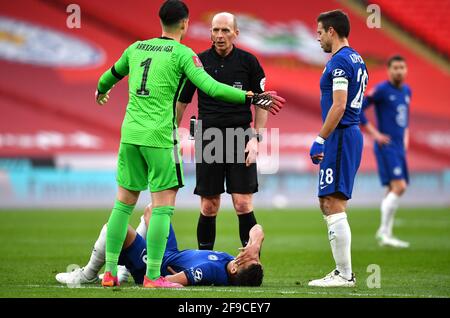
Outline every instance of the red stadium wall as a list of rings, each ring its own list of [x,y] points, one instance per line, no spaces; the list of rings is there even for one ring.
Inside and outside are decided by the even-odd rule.
[[[42,1],[20,0],[0,2],[0,17],[7,17],[58,32],[65,36],[81,40],[103,57],[98,62],[79,68],[63,66],[52,67],[1,59],[0,96],[0,156],[44,156],[68,153],[112,153],[117,150],[121,124],[127,100],[127,86],[125,80],[115,88],[107,106],[99,107],[92,101],[97,80],[103,71],[110,67],[128,45],[136,40],[159,36],[160,28],[157,13],[160,1],[135,0],[131,1],[77,1],[81,8],[81,29],[66,28],[66,7],[71,1]],[[259,1],[192,1],[187,1],[191,12],[191,30],[184,42],[198,52],[208,48],[210,44],[207,36],[202,36],[213,13],[226,10],[238,14],[242,21],[246,21],[246,30],[258,30],[258,26],[266,28],[267,32],[260,32],[258,39],[242,32],[239,46],[257,55],[267,74],[267,88],[274,89],[288,98],[288,103],[280,115],[270,117],[269,127],[280,127],[282,155],[293,155],[304,169],[314,169],[308,163],[307,148],[320,127],[319,97],[320,93],[318,83],[324,64],[308,60],[315,58],[307,51],[319,46],[310,40],[315,37],[316,17],[319,12],[341,7],[341,2],[329,0],[313,1],[279,0],[275,9],[273,2]],[[393,53],[403,54],[408,61],[410,71],[408,81],[413,90],[411,114],[412,145],[410,153],[410,166],[416,170],[440,170],[450,166],[450,140],[449,75],[429,61],[394,39],[382,29],[367,29],[364,18],[343,7],[349,14],[352,24],[350,42],[366,60],[370,74],[369,88],[386,77],[384,61]],[[375,163],[371,149],[371,142],[367,141],[362,168],[366,170],[375,170]],[[310,49],[300,39],[308,33]],[[195,112],[195,102],[186,117]],[[284,38],[278,32],[288,30]],[[37,39],[45,44],[48,38]],[[187,120],[183,120],[183,126],[187,126]],[[289,40],[295,44],[289,47]],[[285,43],[278,43],[285,38]]]
[[[382,12],[387,14],[389,18],[401,26],[406,30],[429,44],[448,57],[450,57],[450,29],[446,26],[450,10],[450,2],[441,0],[398,0],[394,1],[390,0],[369,1],[380,5]]]

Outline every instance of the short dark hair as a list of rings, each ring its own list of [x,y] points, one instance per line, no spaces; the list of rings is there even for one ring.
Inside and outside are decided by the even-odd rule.
[[[348,17],[346,13],[341,10],[331,10],[333,11],[324,12],[319,15],[316,22],[321,22],[323,27],[327,31],[332,26],[340,38],[346,37],[345,38],[349,37],[350,31],[350,22]]]
[[[256,287],[261,285],[263,280],[263,275],[264,277],[263,270],[261,264],[253,264],[238,272],[235,276],[231,278],[231,283],[236,286],[251,286]]]
[[[406,60],[403,56],[396,54],[398,55],[394,55],[389,58],[387,62],[387,66],[390,67],[393,62],[398,62],[396,61],[402,62],[406,62]]]
[[[159,12],[159,16],[164,26],[172,26],[176,24],[189,16],[189,10],[187,6],[183,1],[177,0],[166,0],[160,8]]]

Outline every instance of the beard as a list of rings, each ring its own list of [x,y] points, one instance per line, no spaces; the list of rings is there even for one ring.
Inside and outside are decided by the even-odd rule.
[[[392,81],[398,86],[402,84],[404,80],[404,77],[401,75],[397,76],[393,76],[392,78]]]
[[[332,48],[331,45],[326,45],[328,44],[323,43],[322,48],[325,53],[330,53],[332,52]]]

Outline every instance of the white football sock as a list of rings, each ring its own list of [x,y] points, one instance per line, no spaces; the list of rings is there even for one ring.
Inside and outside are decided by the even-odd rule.
[[[336,264],[336,268],[341,274],[345,278],[349,280],[352,278],[351,251],[351,232],[349,224],[347,220],[347,216],[345,212],[339,213],[324,217],[327,223],[329,239],[332,251],[333,256]]]
[[[147,233],[147,226],[145,222],[144,216],[141,216],[139,225],[138,226],[136,229],[136,231],[142,238],[146,239]]]
[[[99,272],[105,263],[106,236],[107,229],[107,225],[105,224],[102,229],[98,238],[94,245],[91,255],[90,259],[87,265],[84,267],[83,272],[87,279],[91,279],[97,276]]]
[[[399,196],[393,192],[389,192],[383,200],[381,204],[381,223],[379,233],[387,235],[392,236],[394,220],[394,217],[399,205]]]

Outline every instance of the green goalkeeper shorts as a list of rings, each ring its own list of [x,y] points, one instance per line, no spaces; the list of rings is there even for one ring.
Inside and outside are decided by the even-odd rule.
[[[117,181],[120,186],[126,189],[134,191],[142,191],[149,188],[151,192],[157,192],[173,188],[178,188],[183,187],[184,183],[182,163],[181,157],[177,147],[171,148],[162,148],[134,145],[121,142],[118,155]]]

